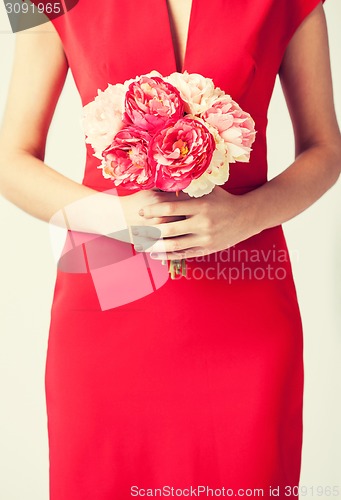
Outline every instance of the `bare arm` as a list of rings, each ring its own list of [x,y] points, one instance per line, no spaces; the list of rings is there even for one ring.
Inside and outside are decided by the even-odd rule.
[[[120,197],[99,193],[64,176],[44,163],[46,140],[48,131],[54,111],[64,84],[68,69],[68,65],[59,36],[50,22],[43,25],[17,34],[14,63],[6,109],[0,136],[0,193],[9,200],[25,211],[38,218],[49,222],[53,216],[54,223],[65,225],[62,212],[69,209],[70,204],[79,201],[80,216],[75,217],[77,210],[72,211],[72,229],[103,234],[112,233],[126,225],[143,224],[143,219],[138,214],[139,208],[144,204],[160,200],[160,195],[154,191],[145,191],[124,197]],[[114,187],[108,181],[108,190]],[[154,221],[160,222],[161,218]]]
[[[0,184],[1,194],[21,208],[34,216],[47,221],[62,207],[75,200],[91,194],[91,190],[68,179],[43,163],[48,129],[69,68],[58,36],[51,25],[47,24],[17,34],[14,63],[9,93],[0,138]]]
[[[296,32],[287,49],[280,71],[281,82],[293,125],[295,135],[296,161],[282,173],[259,189],[249,194],[249,200],[255,208],[256,222],[262,229],[282,223],[295,216],[307,208],[326,192],[338,179],[341,166],[341,138],[335,115],[329,55],[328,38],[324,12],[321,4],[312,13]]]

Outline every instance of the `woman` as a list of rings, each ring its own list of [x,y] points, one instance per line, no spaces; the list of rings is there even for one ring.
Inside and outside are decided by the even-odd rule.
[[[46,377],[50,449],[51,499],[124,499],[143,491],[167,486],[183,490],[203,484],[213,489],[229,488],[235,493],[249,490],[250,496],[297,498],[293,489],[299,479],[302,425],[302,331],[288,255],[280,224],[305,210],[336,182],[340,170],[341,144],[333,107],[324,12],[318,1],[263,1],[240,3],[188,1],[151,1],[147,8],[135,2],[98,2],[94,12],[90,1],[81,0],[73,10],[52,22],[57,32],[47,38],[37,32],[32,37],[18,38],[16,61],[1,138],[1,183],[3,195],[31,214],[48,221],[65,212],[72,230],[108,235],[120,229],[122,212],[129,226],[139,226],[139,236],[150,238],[148,252],[161,267],[161,259],[187,257],[189,277],[168,281],[152,293],[118,306],[103,308],[92,272],[75,272],[75,268],[59,267],[52,313]],[[177,70],[201,73],[229,93],[255,118],[257,135],[250,165],[232,165],[229,181],[200,200],[157,191],[119,192],[120,198],[103,192],[110,188],[97,169],[97,162],[89,150],[83,186],[68,179],[43,164],[46,135],[69,66],[72,70],[84,105],[93,99],[98,89],[156,69],[165,75]],[[266,114],[275,78],[279,72],[295,131],[296,161],[272,181],[266,182]],[[82,216],[69,218],[70,206],[80,202]],[[156,241],[143,228],[157,227],[163,240]],[[93,219],[94,206],[101,217]],[[205,489],[200,496],[213,496]],[[266,274],[270,263],[273,275]]]

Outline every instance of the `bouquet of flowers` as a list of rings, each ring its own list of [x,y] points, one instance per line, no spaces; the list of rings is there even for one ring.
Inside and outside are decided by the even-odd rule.
[[[87,142],[93,147],[95,156],[101,160],[100,168],[105,178],[112,180],[115,186],[121,186],[130,189],[150,189],[155,187],[161,190],[175,192],[182,191],[193,197],[199,197],[211,192],[216,185],[222,185],[227,181],[229,174],[229,164],[237,161],[248,162],[255,137],[254,121],[229,95],[214,85],[213,81],[198,74],[180,73],[176,72],[166,77],[155,71],[126,81],[122,84],[110,85],[103,91],[99,90],[95,99],[83,108],[83,123]],[[173,278],[175,273],[185,273],[185,260],[170,261],[169,269]]]

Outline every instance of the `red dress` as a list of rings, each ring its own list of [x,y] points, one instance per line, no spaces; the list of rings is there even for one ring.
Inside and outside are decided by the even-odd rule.
[[[251,498],[297,498],[301,454],[303,367],[301,322],[287,248],[281,227],[274,227],[259,234],[230,249],[188,262],[188,277],[156,283],[141,296],[129,301],[125,298],[134,292],[140,271],[151,274],[148,265],[161,266],[159,260],[151,263],[142,256],[137,265],[130,263],[120,290],[121,304],[102,304],[96,284],[96,274],[89,264],[90,247],[82,246],[83,253],[76,253],[72,270],[59,266],[53,302],[46,371],[46,389],[50,454],[50,500],[122,500],[126,499],[162,488],[165,497],[172,487],[183,494],[200,492],[200,498],[212,497],[209,488],[219,490],[222,496],[247,496]],[[267,182],[266,140],[267,111],[275,80],[286,47],[298,26],[319,2],[315,0],[210,0],[193,0],[185,60],[183,69],[209,77],[254,117],[257,133],[250,164],[234,164],[224,190],[240,195]],[[176,66],[166,0],[81,0],[69,13],[53,21],[63,43],[68,62],[84,105],[93,99],[99,90],[156,69],[165,76],[177,70]],[[89,145],[83,183],[101,192],[113,186],[102,175]],[[112,242],[102,237],[98,242],[108,256]],[[111,262],[96,266],[110,276]],[[271,489],[280,488],[278,496]]]

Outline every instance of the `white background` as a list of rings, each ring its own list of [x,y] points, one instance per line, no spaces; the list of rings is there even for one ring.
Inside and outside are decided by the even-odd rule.
[[[55,266],[50,247],[48,226],[22,212],[5,200],[0,199],[0,224],[1,234],[0,257],[0,406],[0,500],[48,500],[48,453],[44,385],[44,374],[50,310],[55,276]],[[339,485],[340,494],[337,498],[341,499],[341,356],[340,289],[341,285],[340,266],[341,241],[340,236],[340,183],[310,209],[284,226],[289,246],[294,256],[293,265],[305,333],[305,395],[303,460],[301,484],[310,487]],[[69,76],[56,113],[49,136],[47,163],[77,181],[81,180],[85,157],[82,133],[79,123],[81,105],[71,77]],[[269,114],[269,158],[270,178],[290,164],[293,158],[293,140],[290,122],[280,87],[277,83]],[[338,116],[341,121],[341,69],[339,61],[341,42],[341,6],[339,0],[329,0],[325,6],[329,30],[336,105]],[[13,55],[14,36],[10,31],[3,4],[0,4],[0,55],[1,59],[0,100],[0,117],[3,112]],[[316,491],[314,496],[310,495],[304,498],[321,498]]]

